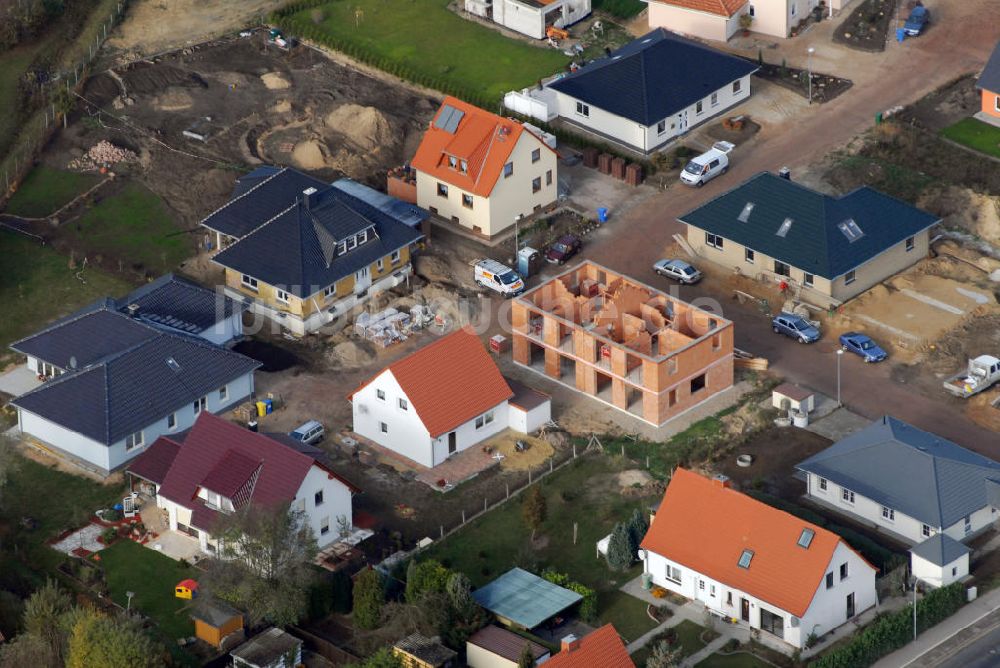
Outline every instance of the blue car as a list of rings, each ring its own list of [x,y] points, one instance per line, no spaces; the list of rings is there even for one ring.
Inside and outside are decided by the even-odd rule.
[[[904,31],[909,36],[918,36],[930,21],[930,13],[926,7],[918,4],[911,12],[904,25]]]
[[[839,337],[840,343],[844,351],[855,353],[863,358],[865,362],[870,363],[881,362],[887,358],[887,353],[882,349],[866,334],[854,332],[848,332]]]
[[[772,319],[772,327],[774,332],[796,339],[799,343],[812,343],[818,340],[821,336],[819,329],[812,325],[809,321],[798,315],[783,312]]]

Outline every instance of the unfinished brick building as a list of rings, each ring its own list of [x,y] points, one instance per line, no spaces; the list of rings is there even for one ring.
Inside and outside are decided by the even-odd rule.
[[[734,350],[733,323],[594,263],[584,262],[517,298],[512,307],[514,361],[658,426],[733,385]]]

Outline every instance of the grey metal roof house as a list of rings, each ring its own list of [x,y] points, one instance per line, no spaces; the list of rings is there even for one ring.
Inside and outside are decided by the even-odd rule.
[[[797,469],[808,474],[808,493],[810,498],[870,522],[913,543],[921,542],[935,534],[943,533],[960,540],[990,525],[997,516],[989,496],[1000,477],[1000,464],[934,434],[924,431],[895,418],[885,416],[797,465]]]
[[[672,139],[750,96],[750,74],[759,70],[757,63],[713,48],[659,28],[576,70],[547,84],[547,88],[557,93],[559,114],[564,120],[644,153],[652,152]],[[636,125],[652,132],[633,132]]]
[[[205,288],[183,277],[168,273],[145,285],[138,288],[116,302],[118,310],[144,321],[185,333],[201,335],[212,340],[212,336],[206,336],[206,331],[223,322],[241,314],[250,307],[247,303],[230,298],[219,292]]]
[[[964,544],[944,534],[936,534],[936,535],[911,548],[910,553],[923,559],[937,566],[945,566],[970,553],[971,549]]]
[[[554,584],[525,570],[515,567],[483,587],[473,591],[473,597],[480,606],[493,613],[504,622],[528,630],[536,627],[582,600],[580,594]]]
[[[199,411],[221,412],[253,393],[253,373],[261,364],[197,336],[118,311],[113,302],[95,310],[87,309],[11,346],[15,350],[28,356],[28,367],[49,377],[40,386],[10,401],[17,409],[20,431],[96,471],[107,473],[120,467],[163,433],[176,433],[190,426]]]
[[[753,276],[761,272],[776,279],[797,283],[814,294],[844,301],[916,262],[927,254],[929,229],[939,221],[938,217],[868,187],[862,187],[838,197],[816,191],[788,179],[765,171],[678,218],[688,226],[688,240],[699,255]]]

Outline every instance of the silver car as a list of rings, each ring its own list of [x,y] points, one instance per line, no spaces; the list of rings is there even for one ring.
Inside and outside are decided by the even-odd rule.
[[[676,259],[662,259],[653,264],[653,269],[658,275],[668,277],[684,284],[694,284],[701,280],[702,276],[701,272],[690,264],[682,260]]]

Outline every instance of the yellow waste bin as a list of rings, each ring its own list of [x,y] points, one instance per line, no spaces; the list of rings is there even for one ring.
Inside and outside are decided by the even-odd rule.
[[[260,418],[266,415],[266,403],[262,401],[256,402],[257,414]]]

